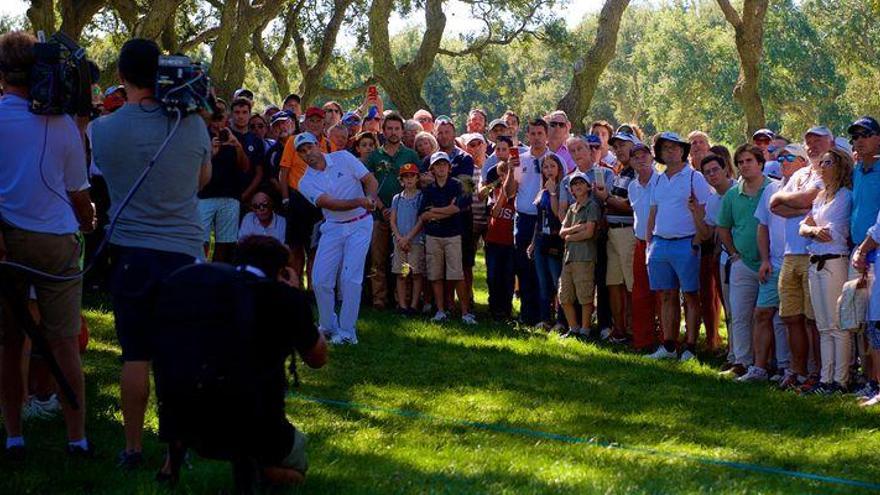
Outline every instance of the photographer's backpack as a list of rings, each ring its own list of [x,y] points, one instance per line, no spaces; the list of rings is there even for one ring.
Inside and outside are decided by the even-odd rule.
[[[248,371],[253,369],[253,344],[256,304],[256,285],[261,283],[249,274],[224,263],[190,265],[177,270],[164,282],[157,304],[157,319],[155,331],[154,374],[159,408],[160,438],[169,444],[172,457],[171,481],[175,483],[185,450],[192,447],[201,457],[232,461],[239,492],[247,492],[256,475],[257,447],[254,426],[259,418],[257,390]]]

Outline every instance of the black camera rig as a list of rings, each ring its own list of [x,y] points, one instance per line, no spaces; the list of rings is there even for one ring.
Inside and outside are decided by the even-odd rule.
[[[155,92],[155,97],[160,103],[164,111],[169,114],[173,114],[179,111],[181,115],[185,115],[203,110],[214,113],[214,99],[210,81],[201,64],[192,62],[189,57],[181,55],[173,56],[160,56],[159,61]]]
[[[84,49],[68,36],[61,32],[54,33],[47,41],[41,31],[38,35],[39,42],[34,45],[35,62],[29,74],[30,98],[30,112],[40,115],[53,115],[68,114],[88,117],[92,111],[91,88],[93,82],[92,71]]]

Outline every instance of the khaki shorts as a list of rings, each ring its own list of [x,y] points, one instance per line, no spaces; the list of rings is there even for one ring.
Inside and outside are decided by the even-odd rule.
[[[577,304],[584,305],[593,303],[595,285],[594,280],[595,263],[592,260],[587,262],[570,262],[563,265],[559,283],[558,296],[561,304]]]
[[[780,272],[778,285],[779,299],[779,317],[787,317],[803,315],[814,321],[815,317],[811,301],[808,278],[809,265],[809,255],[785,255]]]
[[[404,261],[409,264],[411,274],[424,274],[426,269],[425,260],[425,244],[412,243],[409,252],[405,253],[399,250],[395,242],[392,258],[392,273],[397,274],[401,274]]]
[[[443,280],[456,281],[464,279],[462,260],[461,236],[455,236],[446,238],[442,237],[427,236],[425,245],[427,272],[428,279],[431,281]]]
[[[26,303],[30,295],[30,288],[33,287],[40,315],[41,327],[49,340],[79,336],[81,324],[82,278],[61,282],[50,281],[40,277],[28,276],[17,270],[5,270],[3,284],[11,283],[15,299],[11,301],[4,295],[0,294],[0,337],[7,331],[22,331],[22,323],[15,318],[15,313],[22,310],[27,311]],[[38,233],[7,227],[2,230],[7,250],[7,259],[48,273],[64,276],[77,274],[80,270],[81,245],[74,234],[58,235]],[[11,304],[19,305],[15,309]]]
[[[607,232],[608,237],[607,244],[607,265],[606,278],[605,282],[607,286],[620,285],[625,284],[627,290],[631,292],[633,285],[633,260],[635,243],[636,241],[632,227],[620,227],[616,228],[609,228]]]

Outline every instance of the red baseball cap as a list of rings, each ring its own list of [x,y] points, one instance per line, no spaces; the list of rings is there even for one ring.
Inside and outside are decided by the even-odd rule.
[[[321,118],[325,118],[325,113],[323,109],[316,107],[312,106],[307,109],[305,113],[305,118],[307,119],[313,116],[317,116]]]
[[[407,163],[402,166],[399,170],[399,176],[402,176],[406,174],[414,174],[419,175],[420,171],[416,164],[412,163]]]

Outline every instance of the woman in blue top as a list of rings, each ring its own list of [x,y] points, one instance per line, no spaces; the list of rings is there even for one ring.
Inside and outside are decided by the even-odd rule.
[[[527,250],[530,258],[534,259],[537,273],[540,304],[540,316],[541,322],[537,327],[549,331],[553,326],[557,307],[556,300],[556,293],[562,265],[563,244],[559,234],[561,226],[560,218],[565,213],[559,211],[559,185],[565,174],[561,159],[552,153],[545,156],[541,164],[543,186],[533,202],[537,207],[537,219],[532,242]]]

